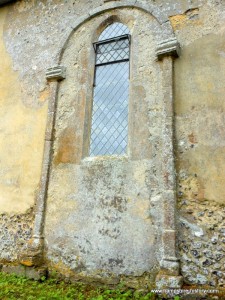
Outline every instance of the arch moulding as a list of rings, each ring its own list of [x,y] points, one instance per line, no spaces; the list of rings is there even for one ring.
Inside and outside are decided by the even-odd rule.
[[[58,96],[59,81],[65,79],[66,75],[66,71],[64,67],[60,65],[61,59],[68,42],[73,33],[82,25],[89,20],[99,15],[110,11],[114,9],[125,8],[135,8],[146,12],[154,17],[161,27],[161,42],[155,50],[157,59],[162,63],[163,91],[163,101],[164,105],[163,114],[163,124],[162,139],[163,143],[162,160],[162,174],[164,189],[162,200],[163,205],[162,244],[163,258],[161,262],[161,271],[157,278],[157,283],[158,288],[164,288],[168,287],[177,288],[181,287],[182,278],[179,274],[179,264],[176,255],[176,222],[175,218],[176,212],[176,194],[175,173],[173,147],[173,59],[179,56],[179,46],[167,16],[154,4],[144,4],[137,0],[127,0],[125,1],[107,1],[102,5],[94,9],[87,14],[82,16],[72,24],[66,35],[61,42],[62,46],[55,57],[53,67],[47,69],[46,77],[50,87],[50,92],[48,108],[48,114],[46,130],[42,169],[42,173],[40,181],[39,192],[36,201],[35,217],[32,240],[30,242],[27,252],[22,254],[20,260],[22,264],[25,262],[35,266],[42,264],[43,258],[44,240],[43,233],[44,229],[45,211],[51,162],[51,155],[53,143],[53,133],[55,121],[57,94]]]
[[[140,1],[131,0],[123,1],[115,2],[114,1],[103,4],[103,5],[92,10],[87,14],[84,15],[79,18],[73,23],[65,36],[62,40],[60,44],[62,46],[59,50],[55,58],[54,62],[55,66],[59,64],[62,57],[64,51],[71,36],[75,31],[79,29],[79,27],[91,19],[99,15],[110,11],[114,9],[125,8],[135,8],[143,11],[149,14],[155,18],[160,25],[162,30],[162,42],[165,40],[169,40],[174,39],[174,33],[171,25],[166,14],[160,10],[157,6],[151,3],[147,4],[140,3]]]

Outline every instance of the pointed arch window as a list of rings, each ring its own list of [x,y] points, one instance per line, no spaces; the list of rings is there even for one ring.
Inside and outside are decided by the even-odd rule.
[[[115,22],[107,27],[100,36],[98,42],[94,43],[94,47],[96,55],[93,101],[90,149],[90,156],[107,155],[121,155],[125,154],[127,149],[128,129],[128,108],[129,86],[129,69],[130,47],[130,40],[129,29],[122,23]]]

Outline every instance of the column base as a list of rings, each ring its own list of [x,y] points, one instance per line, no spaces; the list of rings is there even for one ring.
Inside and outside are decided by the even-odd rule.
[[[180,274],[180,268],[178,259],[175,257],[164,257],[161,263],[161,271],[164,275],[177,276]]]
[[[183,278],[180,274],[180,270],[179,263],[178,259],[175,257],[165,256],[161,262],[161,269],[159,273],[156,278],[156,287],[159,289],[165,289],[169,288],[174,289],[180,289],[183,284]]]
[[[20,253],[19,257],[19,261],[21,265],[23,265],[27,267],[34,267],[32,266],[38,267],[42,265],[43,263],[43,249],[44,239],[41,237],[33,237],[29,242],[27,247],[25,251],[24,249],[24,252]]]

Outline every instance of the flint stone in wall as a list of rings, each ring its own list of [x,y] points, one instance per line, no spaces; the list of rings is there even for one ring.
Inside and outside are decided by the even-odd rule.
[[[225,248],[222,240],[223,232],[223,221],[220,217],[223,212],[223,206],[206,200],[202,201],[197,204],[196,201],[186,199],[180,202],[180,211],[181,215],[179,223],[179,242],[181,266],[181,272],[184,278],[184,281],[189,284],[193,284],[215,286],[223,286],[223,281],[225,278],[225,263],[224,254]],[[200,228],[204,231],[204,235],[196,236],[196,229]],[[216,232],[209,229],[215,226],[218,228]],[[193,211],[190,217],[189,210]],[[214,214],[215,218],[210,217]]]

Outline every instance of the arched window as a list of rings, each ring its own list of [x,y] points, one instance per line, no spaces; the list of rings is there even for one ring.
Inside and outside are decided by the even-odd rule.
[[[90,156],[107,155],[118,155],[125,154],[127,147],[128,125],[128,107],[129,85],[129,70],[130,42],[129,29],[123,24],[116,22],[107,27],[100,35],[98,42],[94,43],[94,47],[96,55],[93,104],[92,113],[91,138],[90,147]]]

